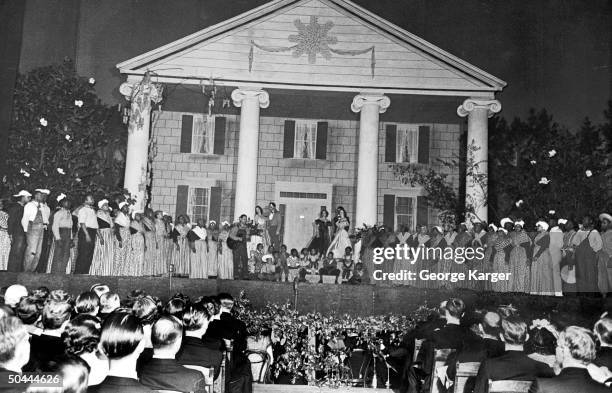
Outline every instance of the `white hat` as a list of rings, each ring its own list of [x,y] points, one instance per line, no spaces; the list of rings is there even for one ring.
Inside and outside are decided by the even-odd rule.
[[[501,219],[500,224],[500,226],[503,228],[504,227],[506,223],[513,223],[513,221],[509,218],[508,217]]]
[[[123,201],[125,202],[120,202],[118,205],[119,209],[121,209],[128,204],[126,203],[128,202]]]
[[[495,231],[499,230],[498,229],[498,228],[494,223],[490,223],[488,226],[488,227],[493,229]]]
[[[549,229],[549,224],[543,221],[539,221],[536,223],[536,227],[537,227],[541,226],[545,232],[546,231]]]
[[[225,221],[222,221],[221,225],[224,226],[229,226],[230,224],[227,220],[223,220]]]
[[[98,208],[101,209],[104,205],[109,203],[110,202],[106,199],[103,199],[98,202]]]
[[[216,224],[218,223],[214,220],[210,220],[209,223],[210,224]]]
[[[601,213],[599,216],[599,220],[604,220],[604,219],[610,222],[612,222],[612,215],[611,215],[607,213]]]
[[[62,193],[61,193],[57,196],[56,201],[59,202],[66,198],[66,194]]]
[[[47,189],[42,189],[38,188],[40,189],[35,189],[35,192],[43,193],[44,194],[49,195],[50,193],[51,192]]]
[[[25,286],[19,284],[15,284],[8,287],[6,291],[4,296],[5,300],[5,304],[11,307],[15,307],[18,304],[22,297],[28,296],[28,292]]]
[[[561,219],[558,219],[558,223],[559,225],[563,225],[567,224],[568,220],[563,218],[559,218]]]
[[[515,226],[518,225],[522,227],[524,227],[525,224],[523,220],[518,220],[514,222]]]
[[[26,196],[27,197],[31,197],[32,195],[32,194],[25,190],[21,190],[19,193],[14,195],[14,197],[22,197]]]
[[[433,228],[437,230],[440,234],[443,234],[444,232],[443,228],[440,226],[434,226]]]

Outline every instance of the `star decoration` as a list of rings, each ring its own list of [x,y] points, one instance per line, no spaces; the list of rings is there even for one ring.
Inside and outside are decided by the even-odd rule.
[[[298,30],[298,35],[289,35],[288,40],[295,43],[293,54],[294,57],[299,57],[304,54],[308,54],[308,60],[310,64],[316,63],[316,58],[319,53],[327,60],[330,60],[332,56],[329,46],[337,43],[337,38],[328,34],[334,25],[330,20],[324,24],[319,24],[318,20],[316,16],[311,16],[309,24],[305,24],[299,19],[295,20],[294,24]]]

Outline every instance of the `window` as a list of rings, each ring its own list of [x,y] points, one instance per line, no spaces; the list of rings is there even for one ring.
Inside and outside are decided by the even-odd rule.
[[[316,159],[317,125],[317,121],[297,120],[295,123],[294,151],[293,158]]]
[[[214,146],[215,124],[215,117],[203,115],[194,115],[193,118],[191,153],[204,154],[214,154]]]
[[[406,226],[410,229],[415,229],[416,205],[416,197],[399,197],[399,196],[395,198],[395,228],[401,228],[402,226]]]
[[[396,163],[418,163],[418,140],[419,130],[417,125],[397,125],[397,136],[396,159]]]
[[[187,210],[190,214],[190,218],[192,223],[196,223],[198,219],[202,219],[207,223],[209,215],[210,197],[210,188],[200,188],[190,187],[189,190],[188,208]]]

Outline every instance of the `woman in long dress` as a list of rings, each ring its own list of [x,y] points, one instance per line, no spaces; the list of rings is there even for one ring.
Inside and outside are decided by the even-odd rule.
[[[319,254],[322,255],[327,251],[331,242],[331,230],[332,224],[329,218],[329,212],[323,208],[320,213],[318,218],[313,222],[313,238],[308,247],[309,250],[316,249]]]
[[[480,222],[474,222],[472,230],[472,238],[470,245],[474,250],[474,257],[469,261],[471,269],[476,270],[479,272],[485,272],[487,268],[488,262],[486,258],[486,247],[487,233],[484,228],[484,224]],[[483,281],[477,281],[471,284],[475,290],[484,290],[486,286]]]
[[[208,240],[207,238],[208,246],[208,252],[207,256],[208,264],[208,269],[207,274],[209,277],[214,276],[214,277],[218,276],[218,272],[219,268],[218,263],[218,241],[219,233],[216,221],[210,220],[208,228]]]
[[[219,234],[219,240],[218,257],[219,265],[218,278],[223,279],[233,279],[233,257],[232,250],[228,247],[227,242],[229,235],[229,228],[230,226],[228,222],[223,222],[221,226],[221,230]]]
[[[0,270],[6,270],[7,268],[8,260],[10,249],[11,242],[8,233],[8,219],[9,215],[4,209],[4,201],[0,199]]]
[[[114,227],[114,262],[113,275],[122,275],[129,261],[129,257],[131,246],[131,235],[130,231],[131,219],[129,215],[129,206],[126,202],[122,202],[118,205],[120,210],[115,218]]]
[[[410,262],[412,266],[411,270],[418,275],[422,270],[429,267],[425,260],[423,255],[426,246],[431,238],[429,232],[427,225],[419,225],[418,233],[410,237],[409,241],[410,247],[420,248],[419,254],[411,255],[412,260]],[[425,282],[418,279],[416,281],[404,280],[405,284],[414,286],[418,288],[425,288]]]
[[[187,235],[187,238],[190,251],[190,271],[189,278],[208,278],[208,235],[204,220],[201,218],[197,220],[197,225],[193,226]]]
[[[551,296],[554,295],[553,268],[551,256],[549,250],[550,240],[550,236],[548,232],[549,224],[543,221],[536,222],[537,234],[533,241],[534,245],[534,251],[531,268],[531,294]]]
[[[443,228],[444,232],[443,234],[444,238],[444,247],[442,247],[442,258],[438,264],[438,273],[452,273],[455,264],[453,258],[446,258],[446,248],[453,248],[457,233],[454,229],[454,224],[446,223]],[[458,283],[454,283],[449,280],[447,281],[438,281],[439,287],[444,286],[448,288],[452,288],[457,287]],[[454,255],[454,253],[450,255]]]
[[[510,258],[509,262],[511,275],[509,285],[509,290],[513,292],[518,292],[529,293],[531,289],[531,270],[529,262],[531,255],[531,240],[524,230],[524,221],[518,219],[515,223],[514,229],[510,234],[512,242],[512,249],[510,253]]]
[[[113,240],[114,236],[114,224],[110,213],[110,209],[108,200],[104,199],[98,202],[98,209],[97,214],[98,228],[95,247],[89,274],[96,275],[109,276],[113,274],[114,264],[114,252],[115,244]]]
[[[128,262],[124,271],[124,275],[129,276],[142,276],[144,271],[145,257],[147,246],[145,235],[145,229],[142,220],[144,212],[134,212],[134,218],[130,226],[131,238],[130,244],[131,246],[128,258]]]
[[[577,292],[593,294],[599,292],[598,283],[598,259],[597,254],[603,247],[601,236],[598,231],[593,228],[593,219],[589,216],[584,216],[582,223],[582,228],[576,233],[572,242],[575,248],[575,260],[576,288]]]
[[[157,239],[155,231],[155,220],[153,210],[148,207],[142,217],[142,223],[144,230],[144,234],[147,247],[144,258],[143,275],[146,276],[153,276],[155,273],[155,260],[158,253],[158,248]]]
[[[325,253],[326,256],[332,251],[334,258],[341,259],[345,254],[346,247],[351,247],[352,245],[351,241],[349,237],[348,230],[350,226],[350,222],[347,216],[345,209],[341,206],[336,209],[337,215],[335,219],[336,232],[333,240],[328,248]]]
[[[468,268],[469,262],[465,256],[465,250],[470,244],[473,238],[467,228],[467,224],[464,222],[459,224],[457,234],[451,246],[454,250],[462,249],[462,255],[463,259],[456,257],[451,266],[451,273],[463,273],[468,278]],[[467,279],[463,281],[458,281],[455,285],[456,287],[467,288],[474,288],[475,283]],[[459,255],[456,250],[454,255]]]
[[[167,234],[164,240],[164,254],[163,256],[164,260],[163,264],[165,267],[164,274],[168,274],[170,270],[170,265],[172,264],[174,252],[176,251],[176,247],[173,234],[174,232],[174,226],[172,217],[168,214],[164,213],[163,219],[166,229]]]
[[[510,252],[512,248],[512,241],[509,232],[514,227],[514,223],[508,218],[501,219],[501,228],[499,228],[497,232],[498,236],[496,242],[493,247],[494,248],[492,272],[499,273],[510,273],[509,261],[510,257]],[[491,282],[491,290],[498,292],[508,292],[509,284],[507,280],[499,280],[496,282]]]
[[[256,231],[251,233],[250,239],[247,243],[247,247],[248,255],[251,255],[252,252],[256,250],[258,244],[260,243],[264,245],[264,250],[267,250],[270,244],[270,240],[269,235],[267,229],[267,221],[263,213],[263,208],[259,205],[255,207],[255,212],[253,220],[253,223],[256,227]]]
[[[483,267],[482,271],[486,273],[493,272],[493,263],[495,251],[495,246],[499,240],[499,236],[498,232],[499,228],[493,223],[488,225],[488,230],[484,238],[484,258],[482,263]],[[492,284],[490,280],[484,281],[483,290],[492,290]]]
[[[422,269],[430,272],[428,273],[439,273],[446,270],[443,261],[443,254],[444,250],[447,246],[444,235],[444,229],[440,226],[434,226],[431,231],[430,238],[425,245],[424,253],[426,249],[432,249],[428,254],[423,256],[423,262]],[[429,289],[437,289],[442,285],[438,282],[433,280],[425,280],[422,284],[423,287]]]
[[[167,229],[166,224],[163,218],[164,216],[162,211],[156,211],[155,214],[154,224],[155,232],[155,251],[153,264],[154,266],[152,274],[156,276],[161,276],[167,272],[167,257],[169,245],[167,239],[169,235],[169,231]]]
[[[188,244],[187,235],[191,228],[188,217],[185,215],[180,215],[177,219],[177,221],[173,230],[172,235],[175,245],[172,256],[172,262],[175,274],[180,275],[189,276],[190,272],[190,252]]]

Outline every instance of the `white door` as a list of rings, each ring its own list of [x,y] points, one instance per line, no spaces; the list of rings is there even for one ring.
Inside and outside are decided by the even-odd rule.
[[[299,252],[302,248],[306,247],[312,238],[313,234],[313,222],[318,216],[321,210],[321,204],[317,201],[308,201],[300,200],[286,204],[285,219],[284,241],[289,251],[295,247]]]

